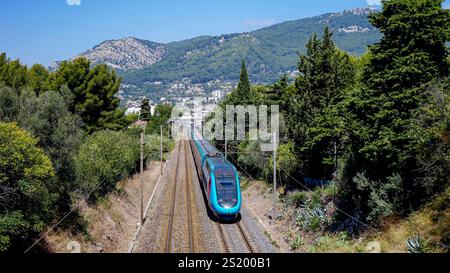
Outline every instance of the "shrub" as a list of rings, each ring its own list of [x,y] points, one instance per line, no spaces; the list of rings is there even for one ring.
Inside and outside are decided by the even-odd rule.
[[[291,247],[293,251],[297,250],[304,245],[303,244],[303,243],[300,235],[297,235],[293,241],[292,240]]]
[[[367,191],[369,196],[368,205],[369,213],[367,219],[371,221],[377,220],[381,217],[388,217],[400,212],[403,204],[402,203],[406,198],[403,189],[401,176],[397,174],[387,178],[386,182],[377,182],[371,181],[363,174],[358,174],[353,180],[359,190]]]
[[[316,239],[314,245],[308,248],[307,252],[312,253],[361,253],[365,251],[365,245],[359,241],[353,240],[349,237],[347,233],[343,232],[342,233],[330,234]]]
[[[338,190],[336,183],[332,182],[327,186],[322,188],[323,187],[318,187],[313,191],[315,196],[324,202],[333,201],[334,197],[335,197]]]
[[[159,162],[160,158],[160,135],[146,135],[144,140],[145,144],[144,149],[144,154],[147,162],[148,161],[154,160]],[[166,137],[163,137],[163,154],[168,152],[172,150],[174,146],[174,144],[172,140]]]
[[[298,192],[293,192],[289,194],[287,198],[287,202],[289,205],[293,205],[297,207],[299,207],[302,205],[306,204],[308,200],[308,193],[303,191],[296,191]]]
[[[19,107],[19,98],[18,94],[16,90],[10,87],[1,87],[0,85],[0,120],[10,122],[14,121],[16,116],[17,116]]]
[[[93,198],[95,199],[108,193],[114,189],[117,182],[131,174],[135,170],[139,157],[139,149],[138,140],[123,132],[101,131],[89,136],[85,143],[81,145],[79,152],[75,159],[76,179],[79,189],[78,194],[86,195],[93,192]]]
[[[294,149],[295,144],[292,142],[288,142],[290,143],[282,144],[278,147],[277,154],[277,170],[279,171],[281,180],[285,182],[289,181],[299,167],[298,159],[296,156]],[[265,176],[270,182],[273,178],[273,158],[271,157],[268,164],[265,170]]]
[[[54,171],[50,159],[45,155],[43,150],[36,147],[37,141],[31,134],[20,128],[14,123],[0,123],[0,185],[1,189],[0,194],[1,201],[0,212],[0,251],[8,250],[12,246],[20,249],[28,240],[36,235],[43,230],[54,214],[53,205],[58,196],[54,193]]]
[[[268,160],[261,151],[260,144],[261,146],[261,141],[244,141],[239,144],[237,148],[238,150],[237,161],[240,167],[250,174],[252,176],[257,178],[262,176],[265,169],[267,168]],[[231,148],[229,146],[229,153]],[[232,156],[236,155],[230,154]]]
[[[296,221],[299,226],[306,230],[315,231],[323,230],[332,223],[331,217],[328,213],[328,209],[333,203],[333,196],[336,189],[336,185],[332,184],[323,188],[317,188],[313,191],[308,192],[304,191],[291,193],[288,197],[288,203],[298,206],[300,208],[297,213],[296,217]]]
[[[58,191],[60,195],[59,205],[64,212],[70,204],[69,193],[74,190],[75,172],[74,162],[73,158],[77,153],[82,141],[84,134],[81,128],[81,121],[79,117],[70,113],[66,104],[65,98],[57,92],[53,91],[48,91],[37,97],[32,91],[22,90],[21,105],[18,116],[18,120],[21,127],[26,129],[39,139],[38,144],[45,150],[46,154],[50,157],[58,179]]]

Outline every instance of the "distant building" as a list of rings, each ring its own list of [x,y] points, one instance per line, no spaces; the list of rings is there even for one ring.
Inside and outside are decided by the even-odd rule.
[[[220,90],[217,90],[212,92],[213,98],[215,101],[219,101],[223,99],[224,97],[224,92]]]
[[[139,107],[131,107],[127,109],[125,113],[126,115],[135,114],[137,113],[140,114],[141,108]]]

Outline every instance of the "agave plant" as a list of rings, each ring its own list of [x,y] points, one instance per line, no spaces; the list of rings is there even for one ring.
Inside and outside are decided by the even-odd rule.
[[[321,228],[329,222],[327,217],[326,210],[320,205],[317,204],[312,206],[304,205],[302,209],[298,213],[296,219],[297,224],[303,228],[303,229],[312,231],[316,231]]]
[[[303,244],[300,234],[299,236],[298,234],[292,242],[291,245],[292,250],[294,250],[294,251],[299,249]]]
[[[426,243],[421,236],[417,235],[416,236],[409,238],[407,242],[408,253],[426,253]]]

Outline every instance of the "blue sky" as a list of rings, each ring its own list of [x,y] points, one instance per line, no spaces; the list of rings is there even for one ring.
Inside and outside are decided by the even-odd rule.
[[[41,63],[47,65],[57,60],[67,59],[105,40],[132,36],[158,42],[177,41],[202,35],[215,35],[248,31],[276,23],[357,7],[367,7],[371,3],[379,2],[379,0],[127,0],[1,0],[0,7],[2,14],[0,18],[0,52],[6,52],[9,57],[16,58],[27,64]],[[448,0],[445,6],[450,6]]]

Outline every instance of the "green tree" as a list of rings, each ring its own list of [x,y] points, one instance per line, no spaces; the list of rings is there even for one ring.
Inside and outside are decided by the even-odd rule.
[[[242,169],[253,177],[258,178],[262,177],[267,166],[269,162],[267,157],[265,153],[261,152],[261,141],[255,141],[248,140],[238,143],[231,143],[238,146],[235,149],[232,145],[229,149],[231,148],[231,152],[237,151],[237,153],[229,156],[231,158],[236,158],[237,166]],[[255,131],[250,131],[249,135],[255,135],[258,133]]]
[[[118,181],[127,177],[135,171],[139,157],[139,151],[138,138],[124,132],[104,131],[99,131],[88,137],[86,141],[82,144],[78,153],[75,158],[76,174],[76,180],[79,187],[79,193],[83,196],[93,193],[91,197],[93,201],[98,197],[103,196],[114,190]]]
[[[1,53],[0,56],[0,82],[7,86],[15,88],[17,90],[27,85],[28,79],[27,77],[28,71],[26,66],[21,64],[19,60],[12,61],[8,59],[5,53]]]
[[[242,64],[240,76],[240,80],[238,84],[237,88],[231,95],[231,99],[233,103],[234,104],[246,105],[251,99],[251,86],[247,69],[246,65],[244,61],[242,61]]]
[[[154,114],[151,117],[148,123],[146,133],[151,134],[155,134],[159,135],[160,133],[160,126],[163,126],[163,133],[167,136],[168,136],[169,130],[169,124],[168,124],[171,117],[173,106],[169,104],[161,104],[156,106]]]
[[[274,85],[263,93],[264,99],[264,100],[263,104],[268,105],[279,105],[282,111],[286,110],[286,103],[289,99],[286,93],[289,86],[289,80],[287,76],[288,75],[283,75]]]
[[[141,104],[140,119],[141,120],[145,121],[149,121],[151,117],[151,108],[150,104],[149,99],[144,99]]]
[[[17,119],[21,127],[27,130],[37,137],[39,146],[43,148],[52,161],[58,180],[58,192],[60,195],[59,204],[62,209],[66,209],[70,204],[69,194],[79,187],[75,184],[75,170],[73,158],[77,152],[82,141],[84,133],[81,128],[81,121],[79,117],[69,112],[63,96],[54,91],[49,91],[36,96],[34,92],[25,90],[22,92],[21,105]]]
[[[104,129],[109,129],[114,130],[121,129],[127,125],[124,116],[124,111],[119,108],[120,101],[116,96],[119,90],[121,81],[114,71],[109,68],[105,65],[98,65],[91,69],[91,65],[90,61],[84,58],[79,58],[73,61],[63,62],[53,77],[52,82],[50,86],[52,90],[61,90],[62,86],[67,86],[73,93],[73,101],[70,110],[74,113],[78,114],[83,120],[85,130],[89,133]]]
[[[277,170],[279,174],[279,180],[284,183],[290,181],[297,171],[299,166],[299,161],[295,152],[295,146],[294,142],[290,141],[290,142],[279,145],[277,152]],[[269,162],[267,165],[265,172],[266,172],[266,178],[268,182],[272,182],[273,176],[273,157],[270,157]]]
[[[18,114],[19,108],[19,98],[18,93],[15,89],[10,87],[4,86],[5,87],[0,87],[0,120],[10,122],[15,120]]]
[[[300,162],[300,171],[302,175],[320,179],[331,179],[335,167],[336,147],[339,151],[343,150],[343,143],[339,143],[343,133],[343,121],[339,114],[339,107],[349,89],[354,85],[356,74],[355,66],[349,56],[335,47],[332,38],[332,34],[327,27],[324,31],[322,41],[313,35],[307,45],[307,55],[300,55],[299,71],[300,75],[296,80],[297,91],[290,100],[287,114],[288,134],[295,143],[297,156]]]
[[[37,140],[31,136],[31,134],[21,129],[15,123],[0,123],[0,192],[3,199],[4,193],[8,193],[6,201],[2,200],[0,208],[0,251],[11,250],[17,249],[23,251],[24,244],[43,230],[54,214],[52,206],[58,196],[53,193],[54,186],[54,171],[50,160],[45,154],[43,150],[37,147]]]
[[[43,66],[39,64],[34,64],[28,72],[28,84],[29,88],[35,92],[38,95],[48,90],[48,82],[50,75],[47,69]]]
[[[433,81],[426,85],[425,91],[422,95],[422,105],[414,112],[410,132],[415,143],[413,145],[417,147],[417,153],[416,158],[418,162],[419,170],[417,179],[426,196],[433,196],[434,194],[444,192],[450,184],[450,87],[450,78],[442,80],[438,79]]]
[[[367,207],[368,200],[375,189],[382,189],[391,177],[400,176],[402,191],[401,209],[394,210],[395,213],[403,213],[420,205],[425,192],[422,184],[423,171],[418,160],[423,152],[420,142],[430,143],[431,139],[427,137],[414,125],[417,111],[425,101],[426,84],[434,79],[445,78],[449,73],[449,65],[445,43],[450,39],[450,11],[442,9],[442,0],[393,0],[385,1],[381,12],[371,15],[371,21],[384,35],[380,42],[370,47],[370,60],[366,66],[362,77],[367,86],[354,93],[349,100],[347,112],[352,113],[351,122],[351,135],[352,151],[347,168],[347,178],[341,186],[342,200],[357,200],[353,203],[344,201],[343,204],[352,204],[350,208],[356,208],[365,213],[370,213],[371,208]],[[351,181],[358,173],[364,173],[369,181],[374,181],[371,190],[358,190],[357,185]]]

